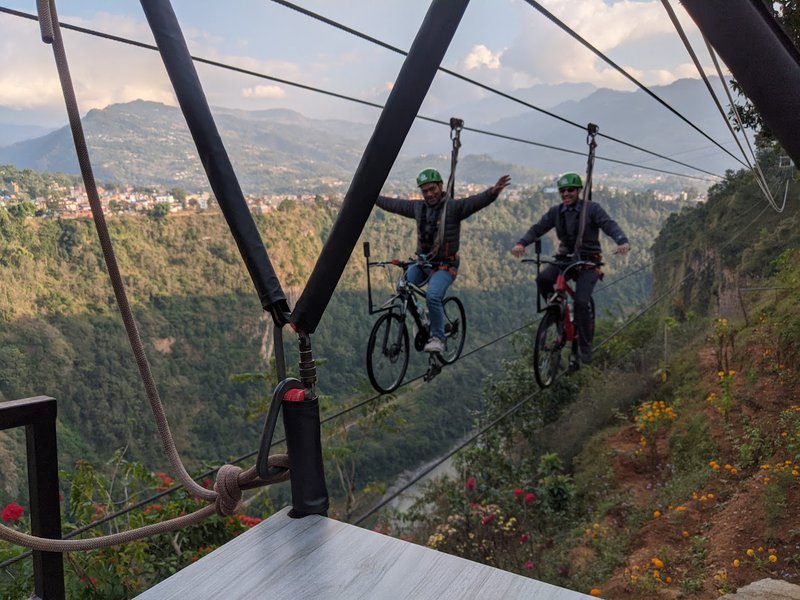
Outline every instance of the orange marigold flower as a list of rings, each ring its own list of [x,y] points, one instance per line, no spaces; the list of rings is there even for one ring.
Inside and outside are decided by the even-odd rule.
[[[601,593],[601,590],[598,588],[592,588],[590,591],[590,595],[594,597],[600,597]]]

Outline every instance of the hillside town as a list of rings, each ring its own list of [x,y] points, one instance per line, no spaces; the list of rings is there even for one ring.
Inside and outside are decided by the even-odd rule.
[[[217,209],[217,204],[211,192],[190,193],[181,188],[159,188],[143,189],[132,186],[98,186],[97,190],[105,215],[132,215],[139,214],[155,216],[186,212],[199,212]],[[55,181],[48,182],[45,191],[32,195],[31,188],[5,176],[0,193],[0,207],[12,212],[21,211],[27,216],[47,218],[87,218],[92,216],[88,197],[85,187],[79,183],[66,184]],[[253,214],[263,214],[278,209],[284,202],[304,204],[323,202],[339,203],[343,200],[345,191],[338,191],[326,194],[277,194],[245,195],[245,199]],[[654,199],[664,201],[701,201],[705,198],[684,191],[675,193],[653,192]],[[387,184],[386,194],[422,199],[420,195],[409,190]],[[519,201],[531,192],[529,188],[510,188],[507,194],[508,201]],[[480,192],[485,186],[474,184],[461,184],[457,192],[464,196]],[[556,189],[548,185],[538,188],[542,193],[556,195]],[[614,192],[620,191],[615,185],[598,188]],[[341,182],[341,189],[346,190],[345,183]]]
[[[211,192],[189,193],[180,188],[143,190],[128,186],[117,188],[109,188],[98,186],[97,190],[105,214],[151,214],[153,210],[160,214],[205,211],[217,207]],[[68,186],[56,183],[51,184],[45,194],[32,197],[15,182],[10,180],[0,192],[0,208],[12,209],[21,205],[27,205],[29,216],[52,218],[79,218],[92,216],[89,198],[84,186],[79,184]],[[265,194],[260,196],[245,196],[246,202],[254,213],[265,213],[278,208],[283,201],[291,201],[310,204],[319,201],[332,201],[341,200],[342,194],[318,195],[303,194],[292,196],[281,194]]]

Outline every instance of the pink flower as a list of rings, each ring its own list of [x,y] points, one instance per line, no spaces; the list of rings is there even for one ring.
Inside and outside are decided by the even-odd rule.
[[[18,504],[10,501],[2,511],[0,516],[4,522],[15,522],[19,520],[24,513],[24,508]]]
[[[482,523],[484,526],[494,521],[495,519],[496,518],[494,514],[489,514],[482,518]]]
[[[518,497],[522,496],[523,492],[524,493],[522,488],[515,488],[513,493]]]
[[[533,567],[533,563],[531,559],[527,560],[524,566],[524,568],[527,570],[531,570]]]
[[[526,504],[530,504],[534,502],[537,498],[536,494],[532,492],[528,492],[525,496],[524,501]]]
[[[467,479],[466,485],[466,489],[470,491],[474,490],[475,484],[475,479],[471,477]]]
[[[523,533],[520,537],[520,543],[522,544],[526,543],[530,539],[528,534]]]

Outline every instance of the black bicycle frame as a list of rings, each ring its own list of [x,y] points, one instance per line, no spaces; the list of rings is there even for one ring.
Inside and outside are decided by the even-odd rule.
[[[536,239],[534,243],[534,247],[536,255],[537,277],[536,276],[537,286],[536,292],[537,304],[537,313],[541,313],[543,310],[541,306],[541,294],[538,288],[538,280],[540,272],[541,262],[541,257],[540,259],[542,245],[541,243],[541,239]]]
[[[368,306],[369,314],[372,315],[393,310],[399,304],[393,301],[400,298],[400,316],[404,317],[407,310],[411,315],[420,331],[424,329],[416,302],[412,301],[415,296],[420,298],[425,302],[425,292],[417,285],[405,280],[405,285],[403,290],[396,293],[386,303],[376,308],[372,299],[370,268],[374,266],[384,266],[388,263],[380,262],[369,262],[370,248],[369,242],[364,242],[363,246],[366,263],[368,291]],[[402,276],[405,277],[405,269]]]

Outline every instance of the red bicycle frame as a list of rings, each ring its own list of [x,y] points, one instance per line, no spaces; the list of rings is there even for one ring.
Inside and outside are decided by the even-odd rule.
[[[575,338],[575,327],[573,315],[571,314],[572,306],[570,302],[564,302],[564,312],[563,316],[564,322],[564,330],[567,341],[573,341]],[[574,298],[575,293],[569,285],[563,272],[558,274],[555,285],[555,289],[557,293],[564,293],[570,297]]]

